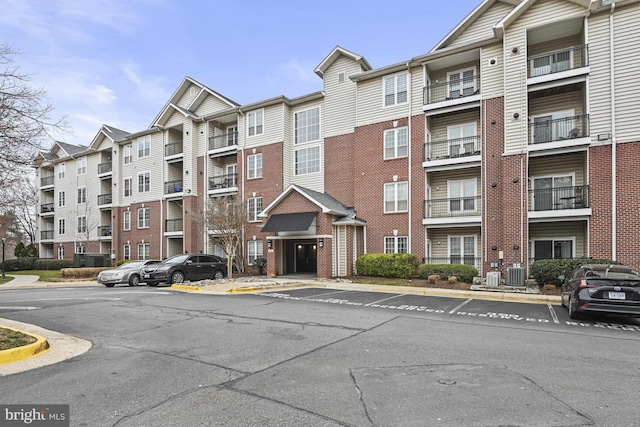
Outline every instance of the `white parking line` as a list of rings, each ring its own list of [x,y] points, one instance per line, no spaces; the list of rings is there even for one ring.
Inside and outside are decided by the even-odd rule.
[[[315,295],[311,295],[307,297],[303,297],[300,299],[304,300],[308,298],[314,298],[323,296],[342,293],[349,292],[345,290],[342,291],[335,291],[323,293]]]
[[[554,322],[554,323],[558,324],[560,323],[556,313],[555,312],[551,304],[548,304],[548,307],[551,314],[552,318]]]
[[[393,299],[399,297],[407,295],[405,294],[400,294],[387,298],[377,301],[365,305],[365,307],[368,306],[375,304],[379,304],[379,303]]]
[[[470,299],[468,299],[454,308],[449,312],[449,314],[453,314],[456,312],[465,305],[471,301],[472,301],[471,297]]]
[[[30,306],[0,306],[0,310],[35,310],[40,309],[40,307]]]

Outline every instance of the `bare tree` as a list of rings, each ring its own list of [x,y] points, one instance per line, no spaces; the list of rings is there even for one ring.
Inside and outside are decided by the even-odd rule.
[[[14,187],[12,195],[7,194],[8,200],[4,205],[6,209],[12,212],[16,222],[16,228],[28,239],[29,243],[35,243],[36,239],[36,229],[35,212],[34,208],[37,204],[37,192],[32,180],[25,177],[20,177],[17,181],[18,185]]]
[[[236,257],[241,251],[241,247],[243,232],[248,222],[247,212],[244,202],[235,196],[223,196],[210,199],[205,209],[205,219],[208,230],[214,235],[216,240],[222,247],[227,258],[228,272],[229,277],[232,277],[233,264]]]

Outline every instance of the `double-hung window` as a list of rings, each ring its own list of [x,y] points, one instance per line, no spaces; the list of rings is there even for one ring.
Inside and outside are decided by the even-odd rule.
[[[248,241],[248,264],[253,265],[256,259],[263,256],[263,245],[262,241],[256,240],[257,241],[250,240],[252,241]]]
[[[139,193],[148,192],[150,191],[150,172],[142,172],[138,174],[138,191]]]
[[[320,108],[318,107],[313,108],[295,113],[295,144],[307,143],[308,142],[319,141],[320,137]]]
[[[125,145],[124,148],[123,161],[125,165],[127,164],[131,164],[132,162],[132,146],[130,145]]]
[[[148,243],[140,243],[142,244],[138,244],[138,259],[143,260],[149,259],[150,255],[150,244]]]
[[[472,179],[448,181],[449,201],[449,212],[452,214],[458,214],[475,213],[476,209],[477,182],[475,178]]]
[[[263,157],[261,152],[256,154],[252,154],[247,157],[247,166],[248,170],[247,173],[248,179],[258,178],[262,177],[263,161]]]
[[[59,208],[60,207],[64,207],[66,204],[66,195],[65,191],[60,191],[58,197]]]
[[[248,199],[248,204],[247,208],[248,212],[248,222],[254,222],[259,221],[258,214],[262,211],[263,207],[263,197],[257,197]]]
[[[128,260],[132,259],[131,258],[131,248],[130,244],[127,244],[123,245],[123,259]]]
[[[247,114],[247,118],[248,124],[247,128],[248,130],[248,136],[252,136],[259,135],[263,133],[263,117],[264,113],[263,110],[257,110]]]
[[[150,134],[145,136],[137,138],[138,152],[138,158],[150,157],[150,148],[151,138]]]
[[[408,236],[389,236],[385,238],[385,253],[408,253]]]
[[[384,213],[405,212],[408,210],[408,182],[395,182],[393,183],[386,183],[384,186]]]
[[[130,177],[128,177],[124,179],[124,197],[127,197],[132,196],[133,192],[132,187],[132,178]]]
[[[86,216],[81,216],[77,217],[77,232],[80,233],[86,233],[87,231],[87,220]]]
[[[316,173],[320,172],[320,146],[315,146],[313,147],[303,148],[295,151],[295,175],[302,175]]]
[[[408,156],[408,130],[406,126],[401,128],[391,129],[384,131],[384,159],[390,159]]]
[[[131,212],[129,211],[125,211],[123,214],[123,230],[125,231],[129,231],[131,228]]]
[[[76,162],[77,166],[77,174],[79,175],[86,174],[87,170],[87,158],[85,157],[81,157],[83,158],[78,158]]]
[[[139,208],[138,211],[138,228],[149,228],[150,226],[150,208],[146,207],[147,208]]]
[[[58,259],[64,259],[64,246],[59,246],[58,249]]]
[[[59,235],[63,235],[66,234],[66,222],[64,218],[60,218],[62,219],[59,219],[59,226],[58,233]]]
[[[407,84],[407,74],[405,73],[391,76],[383,77],[384,106],[389,106],[406,103],[408,99]]]
[[[82,204],[86,203],[87,199],[87,188],[85,187],[81,187],[77,189],[77,202],[78,204]]]

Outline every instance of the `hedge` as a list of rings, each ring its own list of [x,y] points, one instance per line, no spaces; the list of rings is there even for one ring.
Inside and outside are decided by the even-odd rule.
[[[27,257],[25,258],[20,258],[5,260],[5,271],[18,271],[33,270],[35,263],[38,259],[37,257]]]
[[[541,286],[547,284],[554,284],[557,286],[561,285],[561,281],[557,278],[562,275],[568,277],[576,266],[583,264],[620,264],[620,262],[603,259],[545,259],[535,261],[530,268],[529,275]]]
[[[84,267],[80,268],[65,268],[61,270],[61,277],[65,278],[80,279],[92,279],[97,277],[100,272],[104,270],[110,269],[112,267]]]
[[[383,277],[404,278],[408,279],[414,277],[420,263],[419,259],[415,255],[402,253],[392,254],[379,254],[373,253],[360,256],[356,261],[357,275]]]
[[[431,275],[439,275],[442,280],[446,280],[450,277],[455,276],[460,282],[471,283],[474,277],[477,277],[479,274],[476,268],[470,265],[460,264],[422,264],[419,269],[419,277],[422,279],[426,279]]]
[[[61,259],[63,260],[55,259],[37,259],[34,264],[34,270],[60,270],[64,268],[68,268],[73,266],[73,260],[67,259],[68,260]]]

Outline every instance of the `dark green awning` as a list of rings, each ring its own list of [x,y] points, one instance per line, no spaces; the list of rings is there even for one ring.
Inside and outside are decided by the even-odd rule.
[[[317,212],[305,212],[301,213],[279,214],[272,214],[262,229],[262,232],[272,232],[295,231],[306,231],[308,230],[317,214]]]

